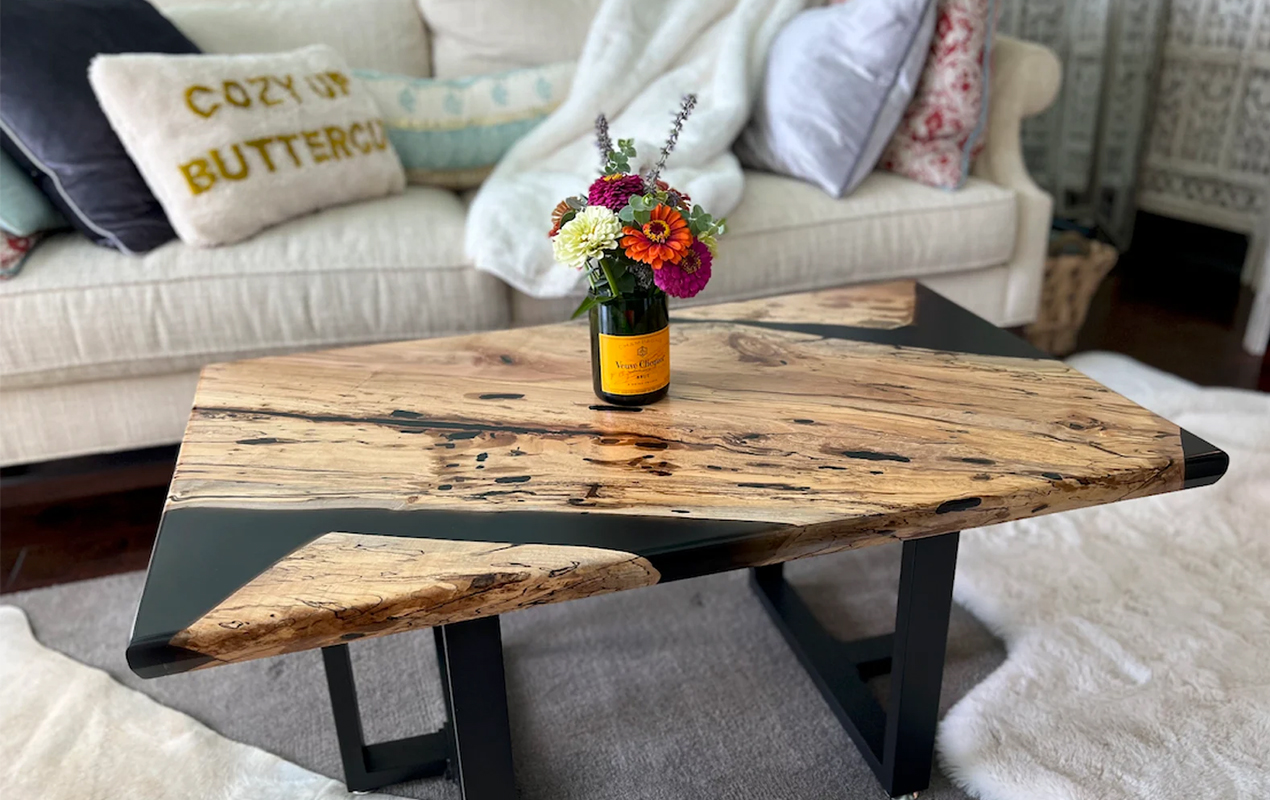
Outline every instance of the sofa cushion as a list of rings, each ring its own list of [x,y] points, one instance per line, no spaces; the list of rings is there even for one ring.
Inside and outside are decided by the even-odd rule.
[[[806,10],[783,28],[773,41],[753,116],[735,145],[743,164],[812,182],[836,198],[850,192],[872,171],[911,98],[926,58],[935,18],[935,0],[855,0],[850,3]]]
[[[881,159],[881,167],[926,184],[949,189],[959,188],[970,173],[970,164],[984,145],[983,134],[987,127],[992,43],[1000,3],[996,0],[938,0],[938,17],[926,64],[915,94]]]
[[[388,136],[405,169],[410,183],[462,190],[478,187],[513,144],[545,119],[566,98],[575,72],[576,62],[565,62],[460,79],[417,78],[369,70],[353,70],[374,98],[383,117]]]
[[[0,150],[0,231],[23,237],[66,226],[67,222],[34,183],[30,174],[16,163],[8,154]]]
[[[890,173],[873,172],[849,197],[833,199],[811,184],[763,172],[747,172],[742,202],[728,218],[728,233],[720,239],[710,284],[692,303],[717,302],[894,278],[920,278],[1006,264],[1013,254],[1016,232],[1016,197],[1014,191],[972,177],[959,192],[934,189]],[[538,300],[518,295],[513,298],[513,325],[538,324],[564,318],[577,299]]]
[[[845,199],[830,198],[811,184],[767,173],[747,172],[742,202],[728,218],[728,234],[721,237],[712,282],[700,299],[716,302],[771,293],[788,292],[889,278],[916,277],[1006,263],[1013,253],[1016,228],[1016,198],[1013,191],[979,179],[971,179],[961,191],[951,192],[935,189],[887,172],[873,172]]]
[[[462,248],[465,211],[455,194],[428,187],[409,187],[405,194],[328,210],[272,228],[247,241],[209,251],[173,242],[137,259],[97,248],[78,235],[52,236],[31,254],[21,279],[0,283],[0,384],[5,390],[66,382],[189,370],[210,362],[282,352],[498,328],[509,322],[507,291],[501,282],[466,265]]]
[[[405,187],[405,175],[396,152],[389,144],[377,103],[361,82],[354,80],[342,56],[328,45],[311,45],[289,53],[179,56],[141,53],[97,56],[90,65],[89,78],[103,110],[182,241],[203,247],[242,241],[263,228],[322,208],[398,193]]]
[[[37,185],[70,223],[95,242],[129,252],[146,252],[175,237],[162,208],[131,161],[100,108],[87,79],[89,60],[101,54],[132,52],[191,54],[199,50],[145,0],[5,0],[0,8],[0,129],[3,147],[28,174],[35,176]]]
[[[0,438],[0,467],[179,443],[187,421],[199,375],[197,371],[171,374],[52,385],[0,392],[0,417],[4,422],[4,436]]]
[[[430,43],[422,20],[413,0],[234,0],[215,2],[204,0],[193,5],[158,2],[164,14],[204,52],[228,54],[282,52],[314,44],[327,44],[341,53],[352,68],[374,69],[420,77],[430,76]]]
[[[417,0],[424,20],[432,35],[433,74],[439,78],[459,78],[578,59],[600,0],[428,0]]]

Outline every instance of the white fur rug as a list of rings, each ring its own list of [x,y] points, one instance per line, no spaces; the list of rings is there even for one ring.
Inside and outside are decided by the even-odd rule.
[[[39,644],[32,635],[24,613],[14,606],[0,606],[0,687],[5,687],[0,704],[0,796],[7,800],[220,800],[345,800],[352,797],[341,784],[253,747],[230,741],[186,715],[160,705],[144,695],[120,685],[102,671],[78,663]],[[391,800],[386,795],[361,796]]]
[[[955,597],[1007,642],[1009,657],[1001,667],[950,710],[939,729],[938,752],[945,770],[967,790],[985,800],[1065,800],[1270,798],[1270,395],[1227,389],[1203,389],[1120,356],[1091,354],[1072,359],[1075,367],[1228,451],[1232,463],[1226,476],[1215,486],[967,532],[962,541]]]

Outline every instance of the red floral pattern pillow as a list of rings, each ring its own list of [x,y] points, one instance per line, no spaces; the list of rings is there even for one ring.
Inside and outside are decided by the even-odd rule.
[[[997,0],[938,0],[936,27],[926,64],[913,99],[881,159],[881,168],[938,188],[955,189],[962,187],[969,173],[970,163],[982,148],[987,115],[991,46],[998,5]]]
[[[4,231],[0,231],[0,280],[11,278],[19,272],[27,255],[34,246],[45,235],[42,231],[29,236],[20,236]]]

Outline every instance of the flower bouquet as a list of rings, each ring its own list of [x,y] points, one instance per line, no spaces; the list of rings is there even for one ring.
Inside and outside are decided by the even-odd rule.
[[[637,155],[632,139],[620,139],[614,147],[604,114],[596,119],[596,135],[603,174],[590,185],[587,195],[567,198],[554,208],[550,233],[556,261],[585,273],[590,290],[573,316],[590,314],[593,383],[596,394],[608,402],[624,405],[639,405],[654,402],[665,395],[669,384],[669,339],[667,297],[693,298],[709,281],[718,237],[725,232],[725,221],[715,219],[686,195],[660,179],[660,175],[696,102],[694,94],[685,97],[656,163],[644,174],[632,171],[631,162]]]

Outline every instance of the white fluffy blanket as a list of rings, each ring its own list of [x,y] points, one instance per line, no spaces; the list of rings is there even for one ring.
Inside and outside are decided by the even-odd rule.
[[[1203,389],[1119,356],[1096,354],[1073,358],[1072,365],[1228,451],[1232,461],[1227,475],[1215,486],[966,532],[959,560],[955,597],[1006,641],[1010,655],[1003,666],[952,708],[940,726],[938,746],[944,769],[969,791],[984,800],[1149,800],[1270,797],[1270,395],[1227,389]]]
[[[14,606],[0,606],[0,772],[0,795],[8,800],[115,800],[352,800],[342,784],[290,763],[257,748],[229,741],[191,718],[119,684],[102,671],[78,663],[41,645],[32,636],[24,613]],[[390,800],[385,794],[364,796]]]
[[[563,198],[583,192],[599,174],[599,156],[593,144],[593,124],[598,112],[609,116],[613,138],[634,138],[642,163],[654,162],[683,95],[696,92],[699,101],[681,136],[663,177],[717,217],[728,214],[740,200],[743,186],[742,170],[729,148],[747,121],[769,45],[780,26],[802,7],[803,0],[605,0],[592,24],[569,96],[559,109],[512,148],[481,188],[468,209],[465,249],[478,268],[496,275],[519,290],[536,297],[560,297],[579,290],[580,273],[554,263],[547,233],[552,209]]]

